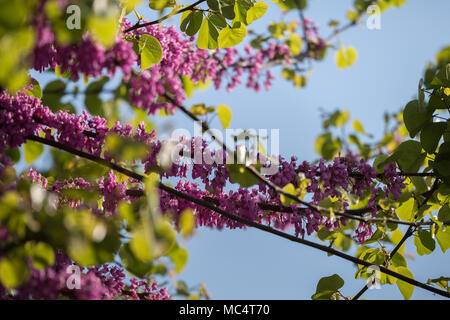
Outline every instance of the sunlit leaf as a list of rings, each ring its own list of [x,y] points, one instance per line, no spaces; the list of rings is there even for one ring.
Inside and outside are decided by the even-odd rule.
[[[342,47],[342,48],[338,50],[335,56],[335,62],[336,60],[337,67],[341,69],[350,67],[354,64],[356,60],[358,55],[356,49],[353,47]]]
[[[262,17],[266,12],[268,8],[268,5],[263,1],[259,1],[255,3],[253,7],[250,8],[247,12],[247,14],[246,19],[248,24],[250,24],[254,21]]]
[[[157,64],[161,59],[163,54],[161,45],[158,40],[152,36],[147,34],[143,34],[139,40],[139,49],[141,57],[141,66],[142,70],[148,69],[153,65]]]
[[[231,109],[225,105],[219,105],[217,108],[217,114],[222,124],[223,129],[229,128],[228,127],[231,121],[232,115]]]

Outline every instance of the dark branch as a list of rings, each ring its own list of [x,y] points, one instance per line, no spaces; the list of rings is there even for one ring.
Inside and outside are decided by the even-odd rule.
[[[160,18],[156,20],[150,22],[142,23],[137,23],[133,26],[123,31],[123,33],[127,33],[140,28],[160,23],[165,20],[175,15],[189,10],[193,10],[195,6],[196,6],[206,1],[207,0],[199,0],[194,3],[181,9]]]
[[[223,210],[215,206],[211,203],[205,200],[196,198],[165,185],[159,181],[158,188],[173,195],[191,202],[215,212],[232,220],[243,224],[272,234],[291,241],[302,244],[339,257],[357,264],[369,267],[374,265],[368,262],[346,254],[332,248],[306,240],[294,236],[272,228],[268,226],[246,219]],[[51,140],[35,136],[31,136],[26,138],[35,141],[55,147],[103,165],[136,179],[140,181],[144,181],[144,176],[138,174],[110,162],[102,158],[94,156]],[[442,296],[450,298],[450,293],[445,291],[440,290],[418,281],[397,273],[382,266],[378,266],[381,272],[392,276],[398,279]]]

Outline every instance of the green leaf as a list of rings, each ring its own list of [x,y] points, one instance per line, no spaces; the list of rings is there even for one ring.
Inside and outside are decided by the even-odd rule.
[[[391,241],[396,245],[400,242],[404,235],[402,231],[399,229],[397,229],[393,231],[391,235]],[[398,251],[399,253],[404,254],[405,248],[405,244],[404,242]]]
[[[348,20],[351,22],[355,22],[359,17],[359,15],[356,11],[349,9],[351,10],[348,10],[346,15]]]
[[[350,67],[354,64],[356,60],[358,55],[356,50],[355,48],[350,46],[351,47],[343,47],[339,50],[337,52],[335,56],[335,60],[337,67],[341,69]]]
[[[235,46],[240,43],[244,40],[247,33],[247,29],[245,25],[245,24],[238,22],[234,24],[232,28],[228,26],[221,30],[218,36],[218,44],[219,48],[227,48]]]
[[[231,109],[229,108],[225,105],[219,105],[217,108],[217,114],[222,124],[223,128],[224,129],[228,128],[229,125],[231,121],[232,115]]]
[[[170,224],[166,220],[161,219],[156,222],[154,229],[154,236],[155,242],[154,257],[156,258],[160,257],[168,252],[172,247],[176,245],[176,235]]]
[[[423,230],[420,230],[414,237],[414,243],[417,249],[417,253],[421,256],[430,254],[434,251],[435,247],[435,241],[432,237],[431,233],[427,231]]]
[[[41,87],[37,81],[33,77],[31,80],[31,84],[33,88],[29,90],[26,91],[26,94],[33,96],[40,99],[42,98],[42,91]]]
[[[175,244],[167,253],[167,255],[173,262],[175,266],[175,270],[178,274],[182,271],[186,264],[188,259],[188,252],[186,249],[182,248]]]
[[[302,39],[296,34],[291,32],[288,43],[289,49],[292,55],[298,55],[301,53],[302,47]]]
[[[289,194],[296,196],[297,196],[297,193],[293,184],[291,182],[283,187],[283,191],[284,191]],[[282,194],[280,194],[280,199],[283,205],[297,204],[295,203],[297,203],[295,200],[291,199],[286,196]]]
[[[344,281],[339,275],[335,274],[333,275],[328,277],[324,277],[320,279],[317,286],[315,295],[312,296],[312,299],[318,300],[319,299],[323,300],[324,299],[330,299],[330,297],[344,285]]]
[[[148,154],[148,147],[144,143],[124,137],[123,137],[113,133],[106,135],[104,147],[104,151],[108,153],[108,155],[113,157],[114,159],[122,161],[129,162],[142,158]]]
[[[213,10],[218,12],[227,19],[231,20],[235,18],[234,7],[234,0],[207,0],[208,7]]]
[[[26,245],[27,252],[31,257],[33,265],[37,269],[41,270],[51,266],[54,264],[55,258],[54,252],[52,247],[48,244],[43,242],[33,243],[35,242],[28,242]]]
[[[86,89],[85,100],[85,106],[88,111],[93,115],[104,116],[104,112],[102,108],[102,101],[99,96],[105,84],[108,82],[109,78],[107,77],[103,77],[97,81],[94,81],[89,84]]]
[[[330,290],[326,290],[315,294],[311,296],[311,299],[316,300],[331,300],[331,299],[335,293],[334,291]]]
[[[225,19],[221,16],[214,14],[208,14],[205,19],[203,19],[201,26],[198,33],[197,46],[201,49],[218,49],[218,38],[220,30],[221,30],[227,26]]]
[[[397,281],[397,285],[405,300],[409,300],[412,296],[414,290],[414,286],[410,284],[399,279]],[[412,273],[405,267],[397,267],[396,269],[397,273],[398,273],[409,278],[414,279]]]
[[[259,1],[255,3],[253,7],[250,8],[247,12],[247,14],[246,19],[248,24],[250,24],[254,21],[262,17],[266,12],[268,8],[268,5],[263,1]]]
[[[395,151],[393,155],[389,157],[386,161],[388,162],[392,160],[396,160],[401,170],[405,172],[417,172],[422,165],[424,160],[426,156],[426,153],[422,153],[422,145],[417,141],[409,140],[400,144]]]
[[[182,213],[179,220],[179,227],[184,238],[192,234],[195,228],[196,223],[196,219],[192,209],[185,209]]]
[[[433,153],[436,149],[441,138],[447,127],[447,124],[444,122],[437,122],[435,123],[431,123],[424,127],[421,132],[420,136],[420,140],[423,148],[425,150],[429,153]]]
[[[64,74],[63,72],[62,74],[60,65],[56,65],[55,69],[55,74],[58,78],[59,77],[67,79],[71,77],[70,76],[71,72],[69,68],[65,70]]]
[[[28,277],[29,273],[28,267],[25,261],[21,259],[17,258],[9,258],[5,257],[0,260],[0,282],[7,288],[12,289],[17,287],[26,281]]]
[[[14,148],[12,148],[6,149],[5,154],[7,156],[15,163],[17,163],[20,159],[21,155],[18,147]]]
[[[405,107],[403,113],[403,119],[406,127],[409,133],[411,138],[413,138],[431,118],[431,114],[427,113],[425,109],[421,107],[418,100],[413,100],[408,103]]]
[[[340,127],[344,126],[347,122],[350,116],[350,112],[347,110],[339,111],[341,110],[337,110],[331,114],[330,117],[323,122],[323,127],[326,129],[331,126]]]
[[[449,250],[450,246],[450,227],[448,226],[447,225],[443,231],[441,227],[436,233],[436,239],[443,253],[445,253],[448,248]]]
[[[152,239],[148,239],[144,228],[138,228],[132,234],[133,238],[129,241],[130,248],[135,257],[141,261],[148,262],[152,261],[153,257],[153,244]]]
[[[180,29],[190,36],[194,36],[199,30],[202,24],[203,19],[203,15],[201,11],[186,11],[182,13]]]
[[[448,65],[442,67],[439,71],[438,73],[432,81],[430,86],[431,88],[450,87],[450,64],[446,64]]]
[[[226,164],[227,168],[229,172],[230,178],[231,183],[236,183],[245,188],[251,187],[259,182],[258,178],[257,178],[247,170],[245,169],[245,165],[239,164]]]
[[[323,208],[330,209],[330,213],[334,212],[332,211],[334,210],[338,210],[342,209],[342,203],[337,197],[333,197],[329,196],[323,199],[319,202],[319,206]],[[326,215],[326,213],[324,211],[322,214]]]
[[[407,263],[405,257],[404,259],[403,255],[398,252],[396,252],[392,258],[391,260],[394,266],[399,267],[407,267]]]
[[[89,18],[87,25],[90,32],[96,40],[106,47],[110,47],[113,45],[116,38],[118,27],[118,23],[119,17],[115,14],[111,14],[107,16],[91,15]]]
[[[153,263],[151,261],[149,262],[142,261],[135,256],[128,243],[125,243],[121,248],[119,253],[121,260],[125,266],[126,270],[138,277],[144,277],[151,271],[153,267]]]
[[[428,279],[427,284],[435,283],[436,284],[444,290],[450,291],[449,290],[449,286],[448,282],[450,281],[450,277],[442,277],[441,275],[441,277],[434,279]]]
[[[175,287],[176,285],[177,295],[179,295],[186,296],[186,297],[190,295],[188,286],[187,285],[184,281],[176,281]]]
[[[143,34],[139,40],[139,49],[141,57],[141,69],[144,70],[149,68],[153,65],[157,64],[161,60],[163,52],[162,53],[162,48],[157,38],[147,34]]]
[[[445,177],[449,177],[450,175],[450,160],[438,159],[436,159],[432,166],[437,170],[437,172]]]
[[[97,202],[98,195],[97,193],[87,189],[86,189],[65,188],[60,190],[61,194],[65,197],[72,200],[81,201],[79,200],[86,202],[86,203],[90,202],[92,203]]]
[[[29,164],[33,162],[40,157],[44,149],[44,145],[38,142],[28,140],[24,145],[24,152],[26,163]]]
[[[354,130],[361,133],[365,133],[364,127],[362,125],[356,118],[353,122],[353,126]]]
[[[236,0],[234,5],[234,9],[235,17],[233,21],[233,22],[237,22],[238,21],[246,25],[248,25],[247,18],[247,14],[248,10],[252,7],[252,3],[251,0]]]
[[[63,81],[59,80],[55,80],[50,82],[46,85],[44,89],[42,98],[42,102],[44,106],[48,106],[53,112],[55,112],[61,109],[61,99],[64,95],[66,87],[66,85]]]
[[[126,12],[124,13],[128,14],[131,13],[134,9],[141,1],[142,0],[119,0],[119,3],[121,7],[126,9]]]
[[[415,213],[417,210],[417,206],[415,202],[414,198],[411,198],[405,202],[399,207],[397,208],[396,212],[399,217],[404,221],[413,221],[414,219]]]
[[[439,210],[438,216],[438,220],[442,222],[449,221],[450,221],[450,208],[448,204],[444,206]]]
[[[325,160],[329,160],[333,159],[341,148],[339,141],[333,138],[330,133],[325,133],[317,138],[315,142],[315,148],[316,152],[322,156]]]
[[[375,168],[377,173],[382,173],[384,172],[384,168],[386,164],[387,163],[385,163],[388,158],[388,155],[384,154],[379,154],[375,159],[373,163],[373,167]]]
[[[171,6],[173,6],[173,1],[169,0],[149,0],[149,7],[152,9],[156,10],[161,11],[165,8]]]
[[[317,235],[320,240],[325,241],[331,239],[335,237],[335,231],[330,231],[325,227],[320,227],[319,231],[317,231]]]

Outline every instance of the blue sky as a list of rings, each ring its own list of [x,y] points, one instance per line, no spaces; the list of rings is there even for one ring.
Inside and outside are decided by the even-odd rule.
[[[450,2],[445,0],[408,0],[404,7],[390,10],[381,16],[381,30],[368,30],[363,24],[342,34],[341,39],[345,45],[352,45],[358,50],[359,56],[355,65],[350,69],[338,70],[334,63],[334,52],[329,52],[325,61],[314,64],[314,73],[306,88],[298,89],[282,79],[278,71],[273,72],[277,77],[270,91],[257,93],[242,86],[229,93],[224,90],[216,91],[212,89],[196,92],[186,105],[203,102],[209,105],[227,104],[234,112],[230,128],[280,129],[280,152],[284,157],[296,156],[301,160],[312,160],[317,158],[313,146],[315,138],[321,131],[320,108],[325,110],[348,109],[352,117],[360,120],[367,131],[379,138],[383,129],[382,116],[385,111],[396,112],[416,95],[418,83],[427,62],[433,60],[439,49],[450,43],[445,34],[450,30]],[[192,286],[203,282],[214,299],[309,299],[314,292],[319,278],[337,273],[346,281],[342,291],[345,295],[355,295],[364,284],[364,280],[354,280],[355,265],[336,257],[328,257],[325,253],[284,240],[257,230],[228,230],[220,231],[200,228],[194,237],[184,243],[191,255],[184,271],[177,277]],[[346,11],[353,5],[351,0],[311,0],[305,14],[319,24],[321,35],[326,36],[331,32],[326,23],[331,19],[345,21]],[[429,278],[450,275],[450,255],[444,256],[438,247],[432,255],[408,259],[408,266],[417,280],[425,281]],[[363,296],[368,299],[402,299],[396,286],[385,286],[380,290],[370,290]],[[193,123],[181,114],[177,114],[169,120],[152,119],[161,128],[169,124],[174,128],[193,130]],[[280,12],[270,1],[267,16],[251,25],[254,29],[265,28],[270,20],[279,21]],[[412,299],[435,299],[439,298],[417,287]],[[409,241],[406,252],[415,252],[415,247]],[[179,17],[170,19],[168,23],[179,24]],[[44,83],[50,79],[41,75],[36,77]],[[37,164],[38,168],[46,163],[44,157]],[[143,5],[140,13],[149,14]],[[219,128],[221,124],[217,120],[212,124]],[[294,20],[298,15],[291,15]]]

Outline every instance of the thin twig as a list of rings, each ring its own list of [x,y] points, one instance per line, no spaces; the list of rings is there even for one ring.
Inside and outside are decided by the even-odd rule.
[[[175,15],[186,11],[191,10],[196,6],[206,1],[207,0],[198,0],[198,1],[175,12],[170,13],[156,20],[150,22],[142,23],[137,23],[133,26],[123,31],[123,33],[127,33],[143,27],[144,27],[160,23],[165,20]]]

